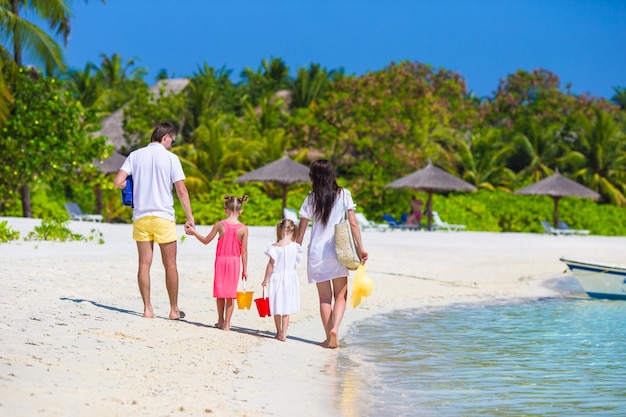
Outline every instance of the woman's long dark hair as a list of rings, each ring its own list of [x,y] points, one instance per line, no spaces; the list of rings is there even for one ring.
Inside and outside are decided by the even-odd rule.
[[[311,163],[309,173],[312,183],[313,195],[313,206],[314,216],[316,220],[321,221],[322,225],[326,226],[328,222],[333,206],[337,197],[337,193],[340,188],[336,181],[336,176],[334,168],[331,162],[325,159],[320,159]]]

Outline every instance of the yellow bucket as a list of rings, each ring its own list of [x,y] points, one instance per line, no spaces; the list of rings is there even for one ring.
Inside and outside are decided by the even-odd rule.
[[[253,296],[254,292],[246,292],[245,285],[245,281],[244,279],[243,292],[239,291],[236,294],[237,304],[239,309],[250,309],[253,300]]]

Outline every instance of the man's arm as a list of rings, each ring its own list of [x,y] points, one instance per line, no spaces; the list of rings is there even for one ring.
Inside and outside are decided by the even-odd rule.
[[[186,216],[187,220],[185,224],[195,227],[195,224],[193,215],[188,191],[183,180],[174,183],[179,202],[180,201]]]
[[[126,181],[129,175],[128,173],[120,169],[117,174],[113,182],[114,186],[118,188],[123,189],[126,187]]]

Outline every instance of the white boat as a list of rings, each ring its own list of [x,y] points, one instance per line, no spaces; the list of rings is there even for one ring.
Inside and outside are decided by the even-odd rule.
[[[619,299],[626,300],[626,267],[601,263],[575,260],[563,257],[559,259],[564,262],[585,291],[590,297],[608,299]]]

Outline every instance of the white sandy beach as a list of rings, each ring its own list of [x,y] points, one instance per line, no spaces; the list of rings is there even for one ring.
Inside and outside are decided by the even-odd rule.
[[[158,319],[142,319],[142,304],[136,282],[137,256],[130,225],[72,222],[68,223],[73,232],[88,236],[93,228],[102,233],[105,243],[16,241],[0,245],[0,414],[8,416],[320,416],[351,416],[350,409],[341,404],[341,374],[335,365],[338,350],[324,349],[315,344],[323,339],[315,286],[307,284],[305,260],[299,269],[303,310],[292,316],[287,343],[273,339],[273,318],[260,318],[254,306],[249,310],[235,309],[231,333],[215,329],[216,306],[211,294],[215,243],[205,246],[192,237],[179,241],[178,260],[180,279],[179,306],[188,316],[180,321],[166,320],[169,310],[160,255],[157,249],[152,271],[152,299]],[[343,334],[354,321],[370,319],[393,309],[566,295],[582,292],[559,258],[564,255],[589,260],[623,264],[626,242],[625,237],[577,236],[465,232],[390,232],[365,231],[362,236],[370,256],[366,269],[376,284],[373,293],[356,309],[348,308],[342,326]],[[275,240],[273,227],[250,227],[248,288],[259,298],[267,258],[262,251]],[[24,237],[40,223],[40,219],[1,218]],[[340,336],[340,351],[350,350]],[[198,226],[200,233],[208,233],[210,226]]]

